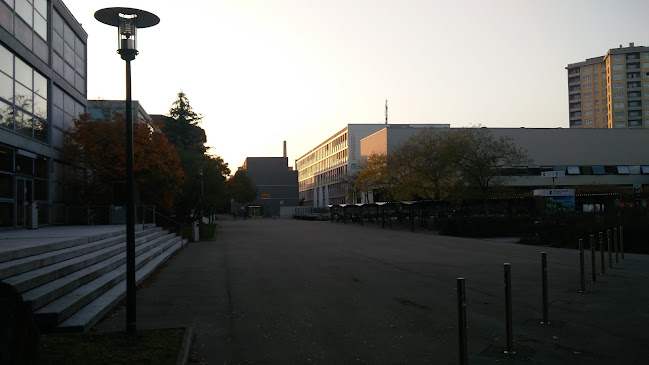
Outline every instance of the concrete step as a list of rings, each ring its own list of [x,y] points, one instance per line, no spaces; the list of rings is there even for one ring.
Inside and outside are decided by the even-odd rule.
[[[109,260],[106,264],[110,268],[100,269],[100,273],[89,273],[90,278],[84,284],[74,283],[77,287],[54,300],[41,307],[34,312],[37,323],[44,329],[52,328],[117,283],[125,278],[126,270],[126,253],[122,252]],[[136,268],[144,264],[159,254],[161,249],[165,249],[174,243],[175,235],[169,234],[156,239],[136,246]],[[74,277],[70,279],[74,282],[77,278]]]
[[[60,323],[56,330],[59,331],[86,331],[96,324],[105,314],[122,300],[126,295],[126,289],[125,272],[123,278],[116,285],[104,292],[79,310]],[[165,249],[160,248],[157,255],[144,262],[144,260],[140,261],[141,264],[136,272],[136,284],[139,284],[158,267],[188,242],[180,237],[175,237],[171,244]],[[125,271],[125,267],[121,270]]]
[[[61,249],[46,252],[35,255],[24,257],[14,260],[0,263],[0,279],[6,278],[20,274],[43,267],[72,258],[80,256],[124,241],[126,236],[121,235],[85,243],[79,244]]]
[[[119,253],[125,250],[125,245],[117,241],[112,241],[110,245],[91,252],[29,271],[10,277],[2,279],[6,282],[14,286],[19,292],[23,293],[31,289],[45,284],[106,259]],[[148,230],[142,231],[136,236],[136,245],[141,244],[160,235],[165,233],[160,230]]]
[[[27,291],[22,294],[24,299],[31,307],[33,311],[37,310],[52,301],[88,282],[114,269],[125,262],[126,258],[125,251],[125,241],[120,242],[121,249],[118,254],[52,281]],[[148,237],[140,239],[140,244],[136,246],[136,255],[141,254],[152,247],[169,238],[168,235],[163,235],[163,231],[151,233]],[[148,242],[144,242],[147,238]]]

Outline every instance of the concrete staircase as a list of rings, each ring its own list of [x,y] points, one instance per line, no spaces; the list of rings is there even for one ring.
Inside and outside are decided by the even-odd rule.
[[[33,246],[28,249],[17,250],[0,255],[0,279],[14,286],[22,295],[26,303],[31,306],[36,322],[43,331],[86,331],[96,323],[126,295],[126,233],[124,228],[110,233],[97,234],[83,239],[60,240],[53,243]],[[188,241],[154,226],[142,226],[136,229],[136,280],[138,284]]]

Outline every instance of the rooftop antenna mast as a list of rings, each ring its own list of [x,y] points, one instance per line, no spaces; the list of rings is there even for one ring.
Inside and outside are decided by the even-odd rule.
[[[385,123],[387,126],[388,122],[388,101],[386,98],[385,109]]]

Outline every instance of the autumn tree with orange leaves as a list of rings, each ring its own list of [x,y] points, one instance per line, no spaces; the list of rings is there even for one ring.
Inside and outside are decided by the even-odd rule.
[[[123,187],[126,176],[125,149],[125,118],[119,113],[115,113],[112,120],[92,120],[89,114],[80,115],[73,128],[66,132],[63,158],[70,163],[64,182],[68,195],[68,204],[93,205],[119,205],[115,198]],[[173,206],[175,197],[180,193],[184,180],[184,176],[176,150],[160,130],[159,126],[150,122],[138,122],[133,124],[134,158],[134,167],[137,205],[155,205],[169,211]]]

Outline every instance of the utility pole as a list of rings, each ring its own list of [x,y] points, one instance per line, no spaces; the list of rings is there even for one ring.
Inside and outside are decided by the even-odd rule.
[[[387,126],[388,122],[388,101],[386,98],[385,109],[385,123]]]

